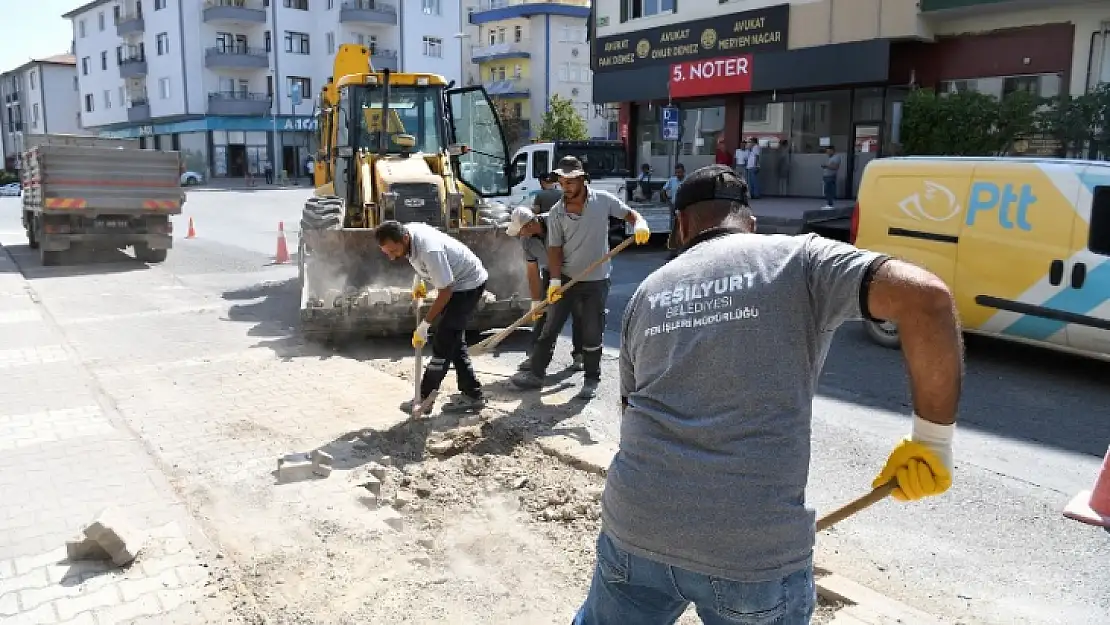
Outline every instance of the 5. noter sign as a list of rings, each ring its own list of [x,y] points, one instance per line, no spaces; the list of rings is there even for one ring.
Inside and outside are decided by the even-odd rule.
[[[744,92],[750,92],[752,81],[752,54],[683,62],[672,64],[669,85],[670,97],[692,97]]]

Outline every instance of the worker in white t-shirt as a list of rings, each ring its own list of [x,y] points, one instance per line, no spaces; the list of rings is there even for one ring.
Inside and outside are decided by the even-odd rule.
[[[757,199],[761,197],[761,193],[759,181],[759,176],[761,153],[761,147],[756,137],[751,137],[748,141],[749,146],[745,165],[750,195],[750,199]]]
[[[742,142],[740,146],[735,152],[734,157],[734,166],[733,168],[736,173],[742,180],[746,178],[746,172],[749,155],[749,150],[747,144]]]

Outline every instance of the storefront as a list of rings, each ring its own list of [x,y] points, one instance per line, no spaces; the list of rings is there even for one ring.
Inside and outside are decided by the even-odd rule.
[[[309,117],[280,116],[275,118],[228,117],[211,117],[104,130],[99,133],[102,137],[139,138],[141,148],[180,151],[187,170],[201,172],[208,178],[244,177],[248,171],[255,176],[262,176],[266,161],[275,163],[275,171],[286,170],[290,177],[304,175],[305,164],[315,147],[316,119]],[[275,145],[281,147],[275,155]]]

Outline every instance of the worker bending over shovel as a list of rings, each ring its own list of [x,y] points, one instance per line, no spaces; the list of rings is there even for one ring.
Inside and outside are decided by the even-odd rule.
[[[418,223],[402,224],[396,221],[385,221],[377,228],[375,235],[381,250],[392,260],[406,257],[416,272],[413,291],[414,300],[427,296],[426,279],[437,289],[437,295],[423,321],[419,323],[412,337],[413,348],[420,348],[428,341],[431,324],[439,318],[439,324],[431,342],[432,356],[422,377],[420,391],[420,414],[428,414],[434,399],[433,393],[438,390],[450,367],[454,366],[461,396],[443,407],[446,412],[462,412],[480,410],[486,403],[482,388],[470,360],[465,339],[465,331],[484,292],[488,274],[480,259],[460,241],[429,225]],[[413,399],[401,404],[401,411],[413,414]]]
[[[602,531],[597,544],[597,563],[588,596],[573,622],[577,625],[671,625],[692,602],[706,625],[759,621],[791,625],[808,625],[816,605],[813,559],[815,516],[804,504],[810,457],[812,399],[834,331],[846,320],[859,317],[897,322],[908,370],[914,409],[910,436],[897,443],[874,483],[874,488],[896,479],[895,498],[903,501],[941,494],[952,485],[952,441],[963,368],[961,336],[951,294],[939,278],[916,266],[813,235],[757,235],[745,185],[727,165],[712,165],[691,173],[675,196],[681,254],[648,276],[631,298],[622,321],[619,366],[623,413],[619,449],[610,466],[602,499]]]
[[[586,275],[581,275],[591,264],[608,254],[609,217],[621,219],[633,224],[636,244],[648,243],[650,231],[645,220],[616,196],[606,191],[590,188],[584,180],[585,172],[579,158],[568,156],[561,159],[555,172],[563,192],[563,199],[553,206],[547,217],[548,265],[551,277],[547,291],[547,300],[552,307],[531,355],[531,370],[518,372],[509,380],[520,389],[541,389],[560,333],[568,318],[581,330],[585,382],[577,396],[580,400],[593,398],[599,385],[606,300],[608,295],[611,264],[608,260]],[[563,295],[558,293],[563,281],[580,280]]]

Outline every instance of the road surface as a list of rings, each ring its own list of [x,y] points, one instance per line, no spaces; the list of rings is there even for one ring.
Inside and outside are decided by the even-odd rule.
[[[965,390],[956,445],[957,474],[954,488],[941,499],[913,504],[885,502],[819,537],[817,563],[913,606],[961,623],[1058,623],[1072,625],[1103,623],[1110,612],[1110,581],[1104,569],[1110,558],[1110,534],[1063,519],[1059,512],[1073,493],[1091,486],[1110,439],[1110,365],[987,340],[969,339]],[[118,357],[157,366],[161,352],[174,351],[176,358],[208,358],[247,341],[252,350],[268,350],[289,361],[320,356],[296,336],[295,266],[272,264],[279,222],[283,222],[293,252],[304,190],[196,190],[190,190],[185,214],[175,219],[175,246],[164,265],[148,268],[120,255],[94,266],[43,269],[22,243],[15,198],[0,198],[0,240],[33,283],[44,285],[44,307],[61,315],[126,315],[127,309],[161,309],[166,338],[136,343],[125,336],[91,336],[86,340],[106,347],[117,342]],[[820,512],[862,494],[892,447],[909,429],[906,379],[899,353],[870,344],[855,323],[842,328],[829,355],[814,407],[812,467],[808,499]],[[619,425],[615,381],[620,313],[641,279],[665,261],[666,252],[658,248],[629,250],[615,260],[607,328],[602,392],[586,406],[568,399],[564,418],[554,428],[615,440]],[[476,360],[492,394],[505,402],[517,397],[504,380],[522,359],[526,336],[512,338],[501,353]],[[405,371],[403,341],[343,345],[328,357],[346,361],[369,361],[389,370]],[[111,300],[101,300],[88,293],[67,297],[61,283],[91,275],[111,286]],[[569,360],[569,345],[560,344],[551,371],[564,381],[551,403],[564,402],[581,378],[559,373]],[[191,316],[223,320],[220,333],[185,336],[174,327],[187,327]],[[758,392],[759,380],[735,380],[725,372],[705,371],[739,393]],[[184,240],[188,218],[193,217],[197,239]],[[274,387],[279,406],[285,389]],[[172,308],[173,297],[181,297],[179,311]]]

